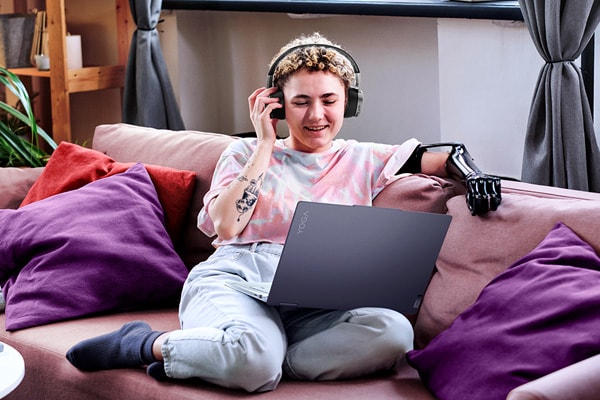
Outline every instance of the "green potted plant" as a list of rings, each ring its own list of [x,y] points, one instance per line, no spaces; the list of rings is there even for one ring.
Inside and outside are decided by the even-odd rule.
[[[19,77],[4,67],[0,67],[0,82],[14,94],[18,100],[17,105],[11,106],[4,101],[0,101],[0,167],[41,167],[45,165],[51,153],[57,146],[53,139],[38,125],[33,112],[31,100],[26,88]]]

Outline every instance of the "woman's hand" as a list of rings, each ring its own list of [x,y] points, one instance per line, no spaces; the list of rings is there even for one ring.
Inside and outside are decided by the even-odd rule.
[[[257,135],[258,141],[265,141],[269,143],[274,143],[277,137],[276,132],[277,119],[272,119],[270,116],[272,110],[282,107],[277,98],[268,97],[277,91],[277,88],[273,87],[267,89],[263,87],[256,90],[249,96],[248,101],[251,120]]]

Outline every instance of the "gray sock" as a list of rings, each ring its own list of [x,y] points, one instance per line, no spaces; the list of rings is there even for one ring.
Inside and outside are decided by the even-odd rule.
[[[131,368],[150,364],[155,361],[152,351],[152,345],[156,339],[163,332],[154,331],[143,321],[134,321],[124,325],[117,331],[80,342],[71,348],[67,353],[66,357],[77,368],[84,371],[92,371],[121,368]]]

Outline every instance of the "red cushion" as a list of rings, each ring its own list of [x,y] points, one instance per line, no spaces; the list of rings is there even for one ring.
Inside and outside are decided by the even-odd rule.
[[[54,152],[39,178],[33,185],[22,202],[21,207],[56,194],[80,188],[93,181],[116,174],[124,172],[135,163],[126,163],[118,162],[102,153],[95,150],[88,149],[78,145],[66,142],[62,142]],[[195,184],[195,172],[180,170],[167,167],[152,165],[145,165],[156,189],[161,204],[165,213],[165,226],[172,240],[177,241],[181,234],[184,221]]]

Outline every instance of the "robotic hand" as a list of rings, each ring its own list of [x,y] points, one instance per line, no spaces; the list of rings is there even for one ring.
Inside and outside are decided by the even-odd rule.
[[[501,202],[501,179],[495,176],[491,176],[484,173],[476,166],[471,156],[463,143],[439,143],[426,145],[422,145],[417,149],[421,156],[428,148],[441,147],[452,147],[446,165],[446,169],[450,177],[464,181],[466,189],[466,202],[473,216],[485,214],[489,211],[495,211]]]

